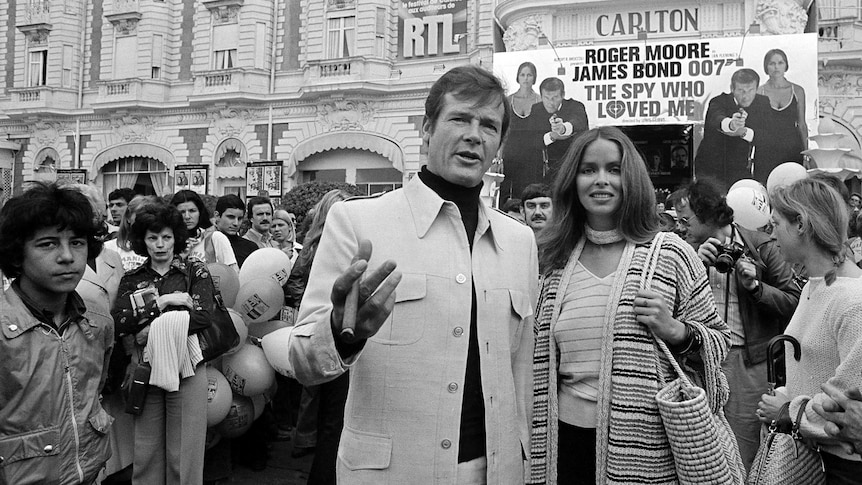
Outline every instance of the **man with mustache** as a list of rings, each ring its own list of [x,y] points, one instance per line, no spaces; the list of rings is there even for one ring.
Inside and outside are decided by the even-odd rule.
[[[552,202],[550,189],[547,185],[541,184],[529,184],[524,190],[521,197],[523,210],[526,223],[533,231],[535,235],[538,235],[539,231],[546,226],[552,215]]]
[[[243,237],[257,244],[259,248],[273,247],[277,247],[277,243],[273,240],[270,231],[273,213],[273,207],[269,197],[257,196],[251,198],[247,204],[247,216],[251,222],[252,226]]]

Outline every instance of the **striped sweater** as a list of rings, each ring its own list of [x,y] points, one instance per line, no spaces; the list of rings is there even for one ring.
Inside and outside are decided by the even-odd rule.
[[[599,382],[596,458],[597,484],[630,483],[677,484],[673,457],[654,397],[665,381],[675,378],[672,368],[657,346],[648,328],[636,321],[633,305],[651,243],[626,245],[619,267],[624,273],[615,278],[607,308],[608,322],[602,340],[602,358]],[[704,267],[690,246],[674,235],[667,235],[662,246],[650,288],[664,296],[676,319],[689,324],[704,338],[698,359],[683,359],[682,364],[695,384],[705,388],[712,411],[720,413],[728,395],[728,386],[719,366],[727,353],[730,335],[728,328],[718,315]],[[556,484],[558,415],[557,406],[556,346],[553,337],[553,327],[559,315],[560,303],[556,297],[563,294],[584,245],[583,239],[574,250],[566,267],[554,270],[543,277],[537,311],[534,363],[534,407],[532,421],[531,457],[529,483]]]

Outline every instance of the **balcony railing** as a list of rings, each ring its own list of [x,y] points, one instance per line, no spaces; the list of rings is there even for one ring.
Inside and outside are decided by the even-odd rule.
[[[112,96],[125,95],[129,95],[131,92],[131,83],[127,81],[125,82],[121,82],[111,83],[106,85],[105,95],[109,97]]]
[[[40,101],[42,88],[36,88],[23,90],[17,92],[17,101],[20,103],[25,103],[36,102]]]
[[[205,74],[203,75],[204,83],[204,87],[230,86],[232,83],[232,73],[228,72],[229,73],[219,73]]]
[[[351,61],[343,61],[341,62],[331,62],[321,63],[319,66],[319,73],[320,77],[330,77],[347,76],[351,74]]]
[[[0,111],[12,116],[22,113],[36,114],[47,110],[52,111],[70,109],[75,109],[77,104],[77,93],[75,89],[61,88],[56,88],[48,86],[40,86],[36,87],[24,87],[7,89],[11,96],[9,103],[0,103]]]
[[[135,12],[139,12],[140,10],[139,0],[114,0],[113,5],[113,13],[117,14]]]

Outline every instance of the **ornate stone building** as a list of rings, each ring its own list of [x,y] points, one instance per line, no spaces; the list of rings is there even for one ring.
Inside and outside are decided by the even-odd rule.
[[[83,178],[107,192],[125,185],[144,193],[173,193],[176,169],[200,166],[207,174],[206,193],[246,195],[246,170],[250,162],[278,161],[281,188],[269,192],[276,197],[297,183],[313,180],[348,181],[370,192],[398,187],[422,166],[421,130],[424,99],[431,84],[448,68],[467,63],[490,65],[494,48],[493,0],[442,2],[395,0],[9,0],[0,3],[0,176],[1,198],[21,190],[26,181],[62,177]]]

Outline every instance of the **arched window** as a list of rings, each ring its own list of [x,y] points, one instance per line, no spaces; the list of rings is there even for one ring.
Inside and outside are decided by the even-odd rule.
[[[139,194],[163,196],[169,192],[168,181],[168,171],[164,164],[154,158],[148,157],[131,156],[117,159],[104,165],[102,169],[104,190],[106,194],[118,188],[132,188]]]

